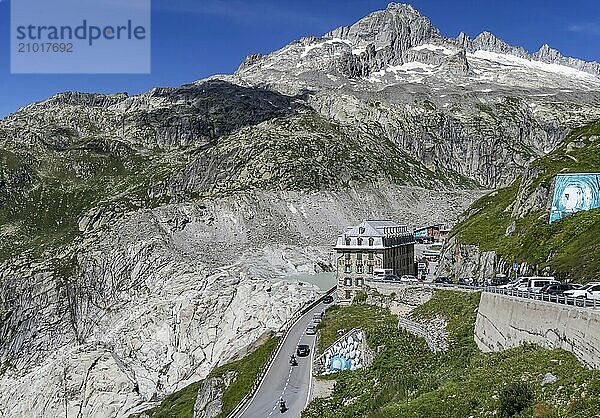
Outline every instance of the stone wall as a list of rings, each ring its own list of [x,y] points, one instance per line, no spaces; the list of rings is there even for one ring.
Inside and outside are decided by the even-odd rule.
[[[573,353],[582,363],[591,368],[600,369],[600,311],[587,308],[582,308],[483,292],[475,324],[475,340],[479,348],[484,352],[499,351],[515,347],[527,342],[551,349],[562,348]]]

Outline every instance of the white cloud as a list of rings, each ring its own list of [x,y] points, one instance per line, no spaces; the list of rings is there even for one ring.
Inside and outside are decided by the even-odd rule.
[[[583,23],[571,24],[567,27],[567,31],[572,32],[590,34],[600,34],[600,23],[594,22],[585,22]]]

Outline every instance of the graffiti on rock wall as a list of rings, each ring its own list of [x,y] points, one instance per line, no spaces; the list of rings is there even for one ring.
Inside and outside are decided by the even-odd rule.
[[[550,223],[561,219],[575,212],[588,210],[600,207],[600,174],[559,174],[556,177],[552,206],[550,214]]]

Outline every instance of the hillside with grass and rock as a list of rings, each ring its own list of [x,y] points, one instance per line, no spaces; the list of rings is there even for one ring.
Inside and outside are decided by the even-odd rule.
[[[597,233],[600,228],[600,209],[583,211],[549,224],[549,212],[553,191],[553,180],[557,174],[576,173],[596,173],[600,171],[600,123],[596,122],[574,130],[556,150],[533,162],[524,174],[511,185],[493,192],[476,201],[462,216],[462,221],[456,225],[444,252],[440,270],[458,277],[490,277],[495,273],[509,273],[513,262],[520,264],[519,274],[542,274],[555,275],[560,278],[580,282],[596,280],[600,277],[600,239]]]
[[[432,352],[423,339],[398,328],[398,317],[382,304],[382,299],[388,299],[387,304],[402,303],[406,295],[372,296],[362,302],[355,301],[351,306],[333,308],[327,311],[319,328],[319,336],[324,339],[322,346],[334,341],[338,331],[359,328],[365,331],[369,347],[376,352],[372,365],[356,371],[342,371],[319,378],[336,382],[330,395],[313,400],[301,417],[323,417],[328,418],[353,416],[370,417],[484,417],[489,416],[512,417],[581,417],[594,416],[599,408],[600,373],[585,368],[572,354],[562,350],[546,350],[533,345],[527,345],[497,353],[482,353],[476,347],[473,334],[480,293],[436,290],[432,298],[416,307],[407,315],[414,320],[423,323],[433,320],[443,321],[448,335],[448,348],[442,352]],[[429,291],[418,289],[413,292]]]

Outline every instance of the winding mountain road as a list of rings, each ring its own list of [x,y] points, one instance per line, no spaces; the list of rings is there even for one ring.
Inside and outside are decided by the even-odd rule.
[[[304,410],[309,402],[311,393],[312,367],[315,344],[315,335],[306,335],[306,326],[313,321],[313,313],[325,310],[328,305],[320,303],[302,316],[293,324],[279,349],[259,387],[247,406],[234,416],[238,418],[263,418],[280,417],[299,418],[302,410]],[[298,366],[291,366],[289,362],[290,354],[296,354],[296,349],[299,344],[310,345],[310,354],[305,357],[297,357]],[[284,400],[288,409],[283,414],[280,411],[278,402],[281,396]]]

